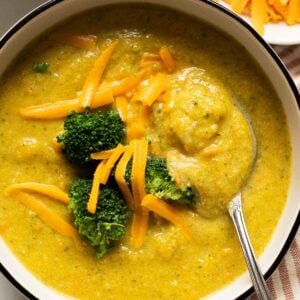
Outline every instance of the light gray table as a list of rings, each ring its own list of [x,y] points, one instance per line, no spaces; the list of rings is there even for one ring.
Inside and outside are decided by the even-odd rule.
[[[0,0],[0,37],[19,19],[25,15],[34,8],[47,1],[45,0]],[[0,272],[0,300],[25,300],[26,298],[19,293]]]

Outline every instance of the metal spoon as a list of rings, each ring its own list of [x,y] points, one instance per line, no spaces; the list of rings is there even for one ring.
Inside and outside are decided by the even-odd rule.
[[[250,167],[249,172],[244,184],[237,195],[230,201],[227,208],[235,227],[245,259],[255,291],[259,300],[272,300],[264,278],[260,269],[257,262],[250,240],[246,227],[243,216],[242,207],[242,191],[254,168],[256,160],[256,140],[254,132],[252,127],[248,118],[246,117],[252,134],[253,142],[253,159]]]

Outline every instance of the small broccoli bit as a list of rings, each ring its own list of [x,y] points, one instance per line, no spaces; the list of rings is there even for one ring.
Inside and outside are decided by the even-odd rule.
[[[183,190],[177,187],[176,183],[169,174],[166,161],[165,159],[157,158],[159,157],[148,156],[146,168],[145,181],[146,187],[146,191],[148,194],[152,194],[159,198],[169,201],[175,201],[182,204],[193,205],[196,203],[196,198],[194,193],[191,188],[187,188]],[[131,181],[131,171],[132,161],[127,166],[125,177],[128,185]]]
[[[47,63],[35,63],[32,65],[32,69],[34,72],[43,74],[48,72],[50,65]]]
[[[147,193],[152,194],[162,199],[167,200],[171,200],[176,201],[183,204],[195,204],[195,196],[191,188],[187,188],[184,190],[179,189],[174,181],[169,174],[167,166],[166,160],[160,158],[154,157],[149,156],[147,161],[146,172],[146,178],[145,180]]]
[[[70,189],[70,202],[68,207],[75,217],[74,225],[78,228],[80,235],[81,235],[87,238],[91,245],[97,247],[97,257],[100,258],[115,245],[115,243],[123,238],[126,232],[126,226],[129,216],[129,211],[118,189],[114,185],[101,187],[100,196],[95,214],[90,214],[86,208],[92,184],[92,180],[87,179],[75,178]]]
[[[57,140],[59,143],[63,143],[63,153],[66,155],[70,162],[78,166],[87,166],[91,161],[90,154],[96,152],[114,148],[120,143],[124,143],[125,139],[125,127],[120,117],[119,113],[110,109],[93,112],[87,110],[83,113],[71,112],[68,116],[64,123],[64,131],[61,135],[57,136]]]

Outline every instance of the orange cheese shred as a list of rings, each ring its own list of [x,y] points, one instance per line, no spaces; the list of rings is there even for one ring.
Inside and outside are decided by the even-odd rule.
[[[126,138],[128,142],[133,141],[133,140],[142,138],[145,134],[145,128],[139,123],[135,121],[129,121],[127,124],[127,133]]]
[[[93,153],[90,155],[91,159],[97,160],[101,160],[110,158],[110,157],[113,153],[116,150],[114,149],[109,149],[111,150],[106,150],[98,152]]]
[[[138,123],[142,125],[143,127],[147,127],[149,125],[151,112],[151,107],[142,104],[139,110],[138,121]]]
[[[23,118],[26,119],[56,119],[65,118],[70,111],[77,110],[78,105],[79,103],[78,99],[73,99],[71,100],[64,100],[52,103],[46,103],[44,104],[25,107],[20,109],[20,113]]]
[[[174,100],[169,93],[165,93],[163,94],[164,98],[164,99],[162,111],[164,112],[168,112],[173,109],[174,105]]]
[[[169,73],[173,73],[176,69],[176,62],[174,58],[171,53],[170,49],[166,47],[162,47],[159,52],[159,54],[166,69]]]
[[[105,106],[106,105],[112,104],[114,100],[112,88],[101,89],[101,87],[96,93],[94,96],[90,105],[91,109],[94,109]]]
[[[285,6],[281,4],[280,0],[275,0],[273,4],[273,6],[276,12],[279,14],[284,18],[286,18],[288,10],[288,6]]]
[[[231,6],[232,8],[235,12],[241,14],[244,9],[249,1],[250,0],[232,0],[231,2]]]
[[[153,65],[161,64],[161,57],[159,55],[151,53],[144,53],[142,59],[140,63],[141,68],[150,67]]]
[[[100,183],[102,184],[106,184],[112,169],[115,164],[120,157],[122,155],[126,148],[126,146],[121,145],[123,144],[118,144],[118,145],[115,149],[112,154],[107,161],[103,169],[101,178]]]
[[[101,54],[94,64],[87,77],[84,84],[82,92],[79,98],[79,102],[81,107],[85,108],[86,107],[90,107],[92,101],[95,95],[105,69],[117,45],[118,41],[114,41],[116,42],[111,43]]]
[[[141,203],[142,206],[153,212],[159,216],[167,220],[180,228],[186,237],[187,239],[191,240],[192,236],[187,226],[177,210],[175,208],[168,204],[164,201],[153,195],[149,194],[147,194],[143,199]]]
[[[130,92],[138,86],[138,85],[143,79],[147,73],[147,70],[142,70],[138,72],[138,73],[131,76],[125,78],[121,80],[114,85],[112,87],[113,96],[118,96],[123,95],[129,92]]]
[[[147,232],[149,220],[149,211],[143,207],[139,207],[134,213],[133,215],[131,229],[131,246],[135,249],[137,249],[141,247],[144,241]]]
[[[145,181],[145,174],[147,161],[148,151],[148,142],[143,139],[141,140],[133,140],[133,157],[132,168],[131,181],[133,197],[133,206],[134,212],[131,227],[131,243],[132,247],[136,249],[141,247],[145,238],[146,233],[148,228],[149,217],[149,213],[148,209],[141,206],[141,202],[146,194]]]
[[[68,194],[63,191],[57,187],[53,185],[44,184],[33,182],[27,182],[23,183],[15,184],[10,185],[7,189],[7,191],[14,190],[20,190],[38,193],[49,197],[63,203],[68,204],[70,200]]]
[[[127,121],[129,108],[127,98],[123,96],[118,96],[120,97],[116,97],[115,102],[116,108],[123,122],[125,122]]]
[[[282,16],[277,12],[274,6],[272,6],[268,5],[267,7],[267,11],[269,16],[268,19],[273,21],[277,21],[282,20]]]
[[[45,119],[45,120],[65,118],[71,111],[82,112],[85,110],[80,104],[80,99],[78,98],[68,100],[63,100],[51,103],[47,103],[25,107],[20,109],[21,116],[25,119]],[[94,109],[108,105],[114,103],[114,96],[120,96],[132,91],[136,86],[140,83],[147,72],[147,70],[141,70],[136,74],[125,78],[120,81],[106,84],[100,86],[96,92],[90,104],[90,108]],[[81,91],[78,96],[81,97],[82,93]]]
[[[97,36],[89,34],[85,35],[75,34],[55,34],[53,37],[54,40],[60,43],[61,43],[72,46],[77,48],[89,50],[94,50],[96,46],[97,38]]]
[[[54,138],[50,141],[50,145],[55,152],[60,154],[61,153],[63,148],[63,144],[62,143],[58,143],[56,138]]]
[[[39,201],[34,197],[18,189],[7,189],[6,192],[8,195],[17,199],[27,207],[38,215],[40,219],[44,221],[47,225],[57,232],[65,236],[71,237],[77,240],[77,230],[71,225],[60,217],[55,214],[47,208],[44,204]]]
[[[280,1],[283,6],[287,5],[290,0],[280,0]]]
[[[107,160],[102,160],[97,167],[93,177],[92,187],[87,205],[87,210],[92,214],[94,214],[96,211],[98,201],[100,193],[100,186],[101,178],[106,161]]]
[[[65,118],[71,111],[82,112],[84,111],[84,108],[80,106],[80,102],[78,98],[70,100],[64,100],[52,103],[47,103],[39,105],[30,106],[20,109],[21,116],[25,119],[45,119],[43,120],[58,119]],[[93,109],[113,103],[114,99],[111,89],[106,89],[104,90],[99,90],[96,94],[91,104],[91,108]]]
[[[153,61],[157,62],[161,61],[161,57],[159,55],[151,53],[144,53],[142,57],[142,60],[147,61]]]
[[[147,161],[148,151],[148,144],[147,140],[143,139],[139,140],[133,140],[133,157],[132,166],[131,181],[134,204],[133,206],[135,210],[139,207],[142,200],[146,193],[145,186],[145,174]]]
[[[82,49],[93,50],[96,48],[97,36],[93,35],[71,35],[66,41],[66,42],[74,47],[80,48]]]
[[[251,15],[252,22],[253,26],[260,34],[264,34],[264,26],[268,21],[275,22],[283,21],[290,25],[294,25],[300,22],[300,0],[230,0],[232,1],[224,0],[229,3],[230,3],[231,7],[236,13],[240,13],[246,15]]]
[[[268,18],[267,9],[267,5],[266,0],[252,0],[251,9],[251,17],[254,29],[255,28],[262,36],[264,32],[264,24],[267,22]]]
[[[161,93],[165,91],[166,87],[167,79],[167,75],[162,73],[157,73],[157,74],[153,76],[145,83],[140,85],[136,93],[132,99],[132,101],[139,101],[143,103],[144,105],[151,106],[155,100],[157,100]]]
[[[290,0],[289,3],[287,14],[286,21],[288,25],[293,25],[300,21],[300,0]]]
[[[132,211],[134,207],[133,202],[133,197],[131,192],[124,177],[128,163],[131,158],[133,154],[133,145],[134,144],[130,143],[124,152],[124,153],[117,165],[115,173],[115,178],[117,183],[128,206]]]

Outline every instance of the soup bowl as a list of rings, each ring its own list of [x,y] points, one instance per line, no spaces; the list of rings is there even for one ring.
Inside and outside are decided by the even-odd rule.
[[[11,28],[0,40],[0,75],[4,72],[24,48],[41,34],[58,23],[72,16],[85,11],[113,4],[120,4],[137,3],[157,5],[179,11],[211,25],[227,34],[244,46],[272,84],[282,104],[286,116],[290,135],[292,154],[291,181],[286,204],[272,236],[267,246],[259,258],[259,263],[265,278],[269,277],[276,268],[288,249],[299,227],[299,206],[300,208],[298,185],[300,178],[300,141],[299,137],[300,127],[299,103],[300,99],[297,89],[291,77],[285,67],[271,47],[247,24],[240,18],[212,1],[182,0],[169,1],[165,0],[130,0],[88,0],[84,1],[78,0],[51,0],[32,11]],[[2,238],[0,238],[0,253],[1,271],[24,295],[31,299],[66,299],[66,296],[60,294],[40,281],[24,267],[11,251]],[[244,274],[228,285],[209,295],[209,299],[243,299],[254,291],[248,273]],[[270,202],[273,199],[265,199]]]

